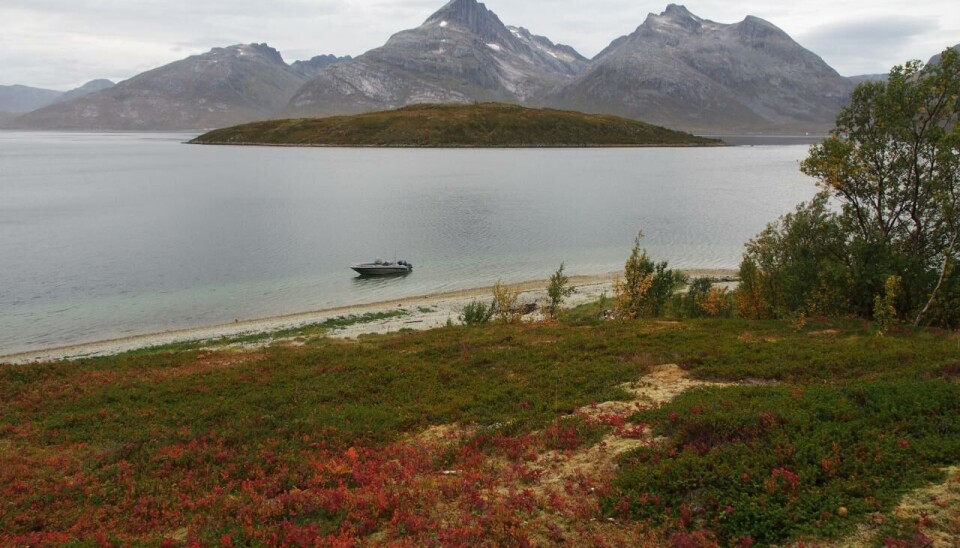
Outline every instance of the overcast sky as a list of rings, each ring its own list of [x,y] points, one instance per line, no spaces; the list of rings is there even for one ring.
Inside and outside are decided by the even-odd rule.
[[[141,72],[215,47],[263,41],[280,50],[288,62],[320,54],[357,55],[383,44],[393,32],[418,26],[447,0],[0,0],[0,85],[20,84],[66,90],[95,78],[126,79]],[[886,72],[891,66],[913,58],[925,60],[946,47],[960,43],[960,11],[955,0],[837,0],[767,1],[691,0],[684,3],[695,15],[723,23],[735,23],[752,14],[771,21],[845,75]],[[590,58],[613,40],[636,29],[650,12],[661,13],[668,2],[641,0],[490,0],[485,3],[508,25],[524,26],[555,41],[571,45]]]

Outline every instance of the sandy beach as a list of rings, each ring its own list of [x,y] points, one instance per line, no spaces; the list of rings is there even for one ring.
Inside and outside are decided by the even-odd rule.
[[[475,299],[487,300],[491,298],[491,287],[480,287],[459,291],[449,292],[285,315],[214,326],[176,330],[8,355],[0,355],[0,363],[17,364],[77,359],[111,355],[141,349],[177,343],[196,342],[255,334],[268,333],[322,323],[335,318],[403,310],[407,314],[370,323],[360,323],[330,332],[328,336],[338,338],[353,338],[363,335],[384,334],[405,330],[427,330],[443,326],[449,322],[458,323],[458,317],[465,306]],[[570,276],[570,285],[575,289],[573,294],[564,301],[567,308],[598,300],[605,293],[612,296],[615,273],[587,276]],[[549,280],[533,280],[509,285],[511,289],[520,292],[520,304],[535,303],[542,306],[547,300],[546,288]],[[738,274],[735,270],[685,270],[690,277],[732,278]]]

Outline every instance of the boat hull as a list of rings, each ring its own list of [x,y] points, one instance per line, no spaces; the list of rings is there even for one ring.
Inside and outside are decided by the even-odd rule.
[[[391,265],[387,266],[383,265],[355,265],[350,268],[362,276],[391,276],[408,274],[413,270],[410,267],[401,265]]]

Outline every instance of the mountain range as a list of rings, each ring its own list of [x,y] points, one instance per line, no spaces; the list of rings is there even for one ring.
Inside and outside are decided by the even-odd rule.
[[[775,25],[751,15],[735,24],[722,24],[700,18],[682,6],[670,4],[661,14],[652,14],[631,34],[617,39],[591,60],[571,48],[522,28],[504,24],[497,15],[475,0],[452,0],[416,28],[397,32],[382,46],[354,58],[323,55],[288,65],[277,51],[265,44],[234,45],[178,61],[82,96],[21,93],[35,103],[18,103],[20,111],[7,109],[0,92],[0,111],[27,112],[6,125],[35,129],[110,130],[195,130],[273,118],[317,116],[391,109],[418,103],[466,103],[496,101],[621,115],[679,129],[707,133],[826,131],[849,96],[857,80],[842,77],[814,53],[806,50]]]
[[[506,27],[493,12],[474,0],[453,0],[426,20],[420,27],[398,33],[390,38],[386,44],[354,59],[331,66],[297,92],[290,103],[294,114],[301,115],[321,115],[391,109],[415,103],[468,103],[478,101],[498,101],[524,103],[568,82],[585,69],[590,62],[570,47],[555,44],[522,28]]]
[[[722,24],[699,18],[682,6],[671,5],[660,15],[651,14],[634,33],[618,39],[594,59],[589,68],[572,82],[547,99],[548,103],[570,108],[606,112],[694,131],[748,131],[763,129],[776,131],[825,130],[831,127],[837,113],[853,91],[853,84],[826,64],[821,58],[803,48],[772,23],[750,16],[735,24]]]

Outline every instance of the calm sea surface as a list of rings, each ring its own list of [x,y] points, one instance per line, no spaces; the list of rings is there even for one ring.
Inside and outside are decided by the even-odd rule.
[[[649,254],[683,268],[736,268],[745,241],[815,192],[814,183],[797,171],[808,146],[788,145],[702,149],[433,150],[235,148],[184,145],[187,134],[67,134],[0,132],[0,355],[62,345],[458,289],[547,277],[565,260],[569,274],[605,273],[622,267],[638,229],[644,229]],[[411,276],[386,280],[358,280],[347,265],[376,258],[409,260],[417,267]]]

